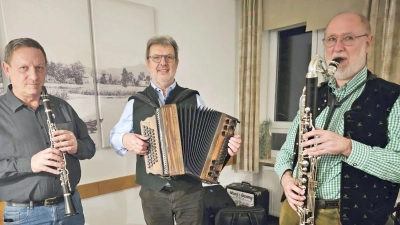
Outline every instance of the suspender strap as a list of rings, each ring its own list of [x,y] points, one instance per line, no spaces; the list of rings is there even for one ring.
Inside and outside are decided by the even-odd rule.
[[[344,102],[356,91],[360,88],[368,81],[376,78],[377,76],[374,74],[370,74],[372,75],[368,76],[366,80],[365,80],[361,83],[350,93],[342,99],[339,101],[337,101],[336,96],[332,93],[332,89],[330,88],[329,87],[328,100],[329,108],[328,112],[323,129],[323,130],[327,130],[328,127],[334,111],[336,108],[341,106],[343,102]]]

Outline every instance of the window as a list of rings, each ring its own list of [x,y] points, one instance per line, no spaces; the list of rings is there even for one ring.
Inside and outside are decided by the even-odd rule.
[[[318,54],[324,56],[324,49],[322,41],[324,34],[323,30],[306,32],[306,26],[298,26],[279,30],[265,31],[262,38],[262,55],[260,99],[261,103],[260,111],[261,121],[269,118],[272,122],[270,130],[272,134],[272,155],[274,157],[286,139],[286,135],[297,112],[299,107],[299,98],[305,83],[305,78],[311,58]],[[318,80],[322,81],[322,77]]]
[[[280,31],[278,31],[278,55],[275,92],[275,110],[274,121],[292,121],[299,107],[299,103],[298,99],[305,84],[305,78],[308,68],[308,64],[311,59],[311,52],[312,32],[305,32],[306,26]]]

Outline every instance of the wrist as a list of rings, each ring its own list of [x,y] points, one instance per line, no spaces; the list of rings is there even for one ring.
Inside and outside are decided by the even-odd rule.
[[[351,139],[347,139],[347,144],[343,153],[342,154],[348,157],[350,156],[352,149],[352,141]]]

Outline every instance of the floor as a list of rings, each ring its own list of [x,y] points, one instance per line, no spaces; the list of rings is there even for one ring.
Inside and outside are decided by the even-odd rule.
[[[279,218],[271,216],[268,216],[267,225],[279,225]],[[389,219],[386,224],[387,225],[394,225],[394,221],[393,220],[389,218]],[[398,224],[400,224],[399,222]]]

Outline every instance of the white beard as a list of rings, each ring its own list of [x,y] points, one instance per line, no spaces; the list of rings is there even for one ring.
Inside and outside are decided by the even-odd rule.
[[[366,49],[366,44],[364,44],[359,54],[358,59],[355,63],[351,64],[349,64],[345,67],[339,67],[335,74],[334,73],[334,78],[338,80],[349,80],[353,78],[366,64],[366,54],[367,56]]]

